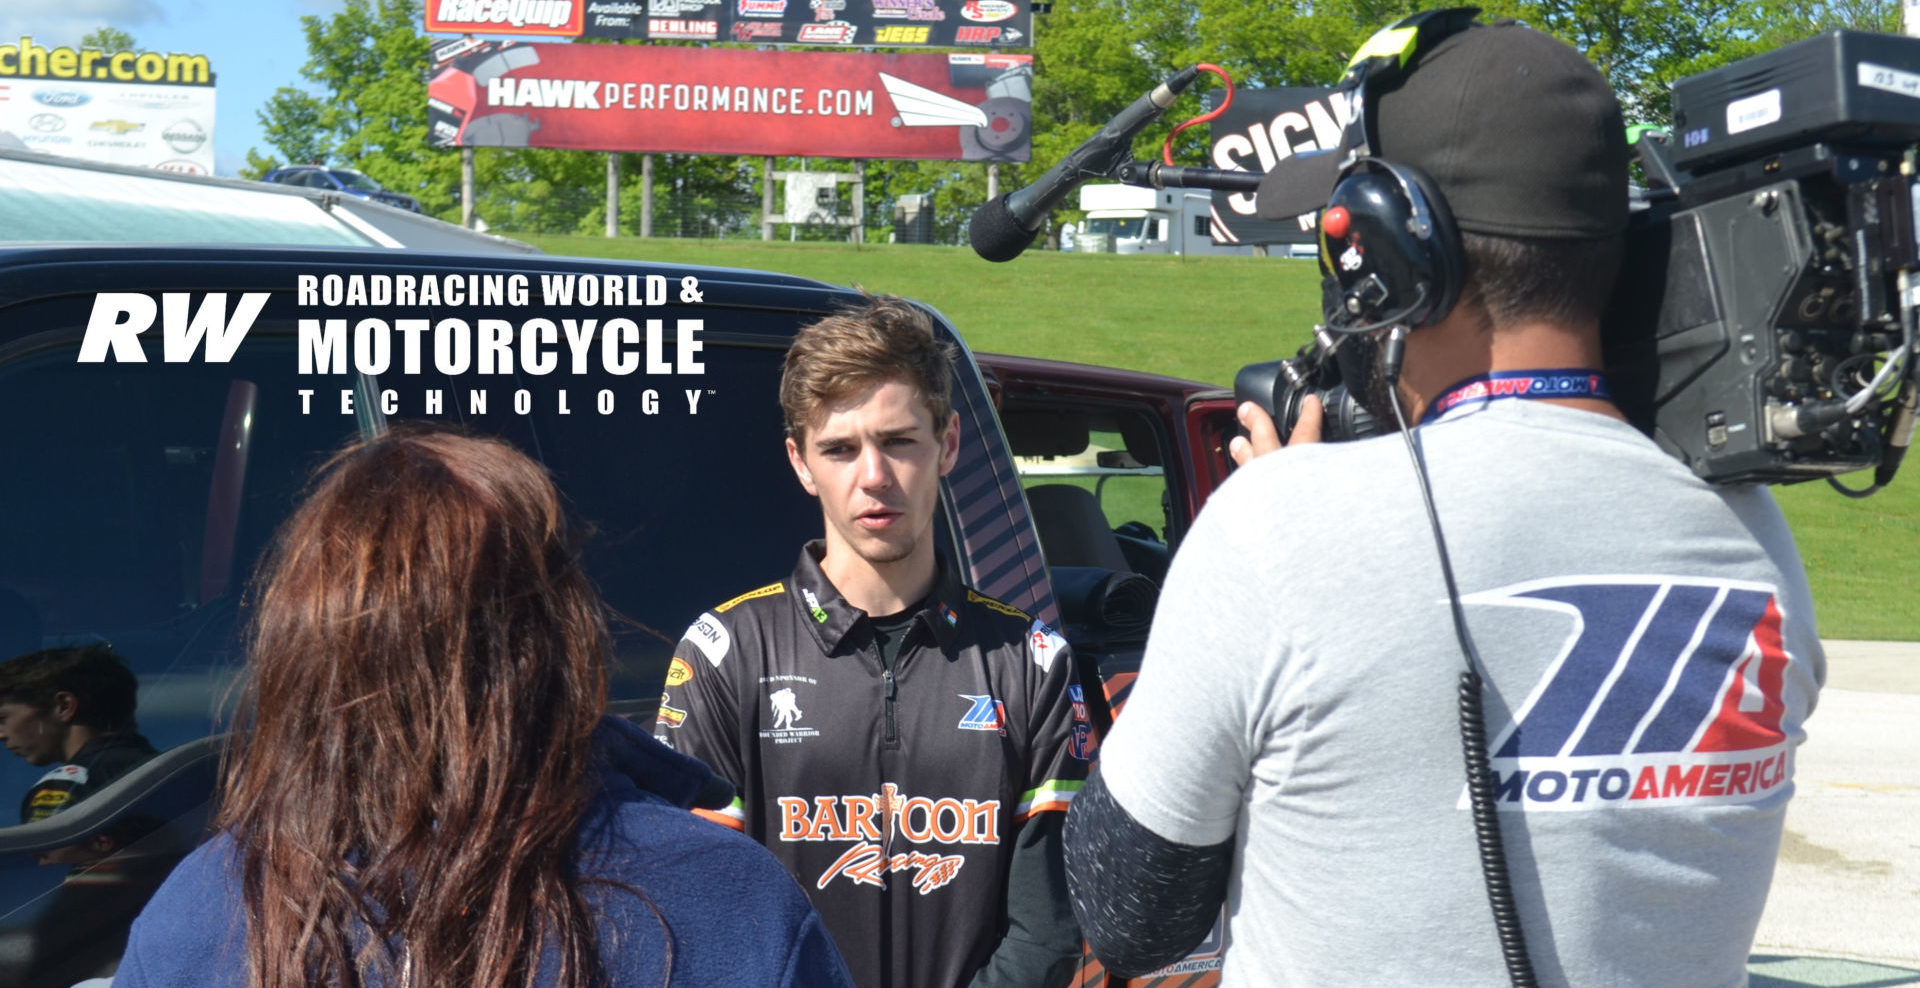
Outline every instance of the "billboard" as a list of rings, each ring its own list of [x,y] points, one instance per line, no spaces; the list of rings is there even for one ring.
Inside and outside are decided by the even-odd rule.
[[[1028,0],[425,0],[425,28],[430,33],[448,33],[618,39],[728,41],[775,45],[1031,48],[1032,22]]]
[[[1347,93],[1324,88],[1290,87],[1270,89],[1237,90],[1227,111],[1211,123],[1211,165],[1216,168],[1264,173],[1280,160],[1300,153],[1337,148],[1349,117]],[[1223,221],[1225,235],[1216,227],[1216,239],[1223,243],[1246,244],[1306,243],[1316,240],[1316,212],[1281,222],[1261,221],[1255,214],[1253,193],[1212,192],[1214,215]],[[1208,94],[1208,109],[1212,108],[1217,91]]]
[[[205,55],[45,47],[23,36],[15,43],[0,44],[0,144],[94,161],[201,175],[213,175],[214,76]]]
[[[994,53],[883,54],[504,42],[459,40],[436,45],[428,89],[431,144],[438,146],[539,147],[607,151],[1024,162],[1030,157],[1032,56]]]

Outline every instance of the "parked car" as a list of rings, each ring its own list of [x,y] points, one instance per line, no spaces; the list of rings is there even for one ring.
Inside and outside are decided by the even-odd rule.
[[[140,678],[139,728],[163,754],[91,797],[41,822],[0,829],[0,984],[20,984],[35,953],[83,941],[47,933],[141,903],[152,884],[94,885],[75,897],[64,866],[38,866],[38,856],[141,823],[131,854],[163,869],[204,837],[225,704],[240,667],[245,582],[314,465],[347,439],[423,417],[505,437],[546,463],[593,534],[584,554],[589,572],[623,620],[616,623],[615,711],[651,723],[672,649],[687,621],[713,602],[790,568],[800,542],[819,533],[819,509],[794,480],[783,455],[776,388],[783,352],[798,326],[856,297],[850,290],[781,274],[546,257],[358,250],[124,246],[0,247],[0,413],[19,425],[0,436],[0,658],[59,644],[111,643]],[[1204,494],[1225,475],[1231,396],[1191,382],[1016,357],[971,355],[943,317],[935,321],[962,349],[953,376],[963,446],[945,489],[939,539],[971,585],[1066,628],[1079,639],[1081,676],[1123,694],[1138,660],[1159,577]],[[431,317],[568,325],[638,315],[640,336],[657,319],[668,335],[663,347],[630,343],[636,362],[653,351],[657,365],[614,374],[595,345],[581,367],[568,366],[564,335],[558,373],[438,374],[432,340],[409,370],[396,332],[388,372],[349,372],[303,374],[298,319]],[[471,296],[458,305],[398,307],[299,295],[301,277],[434,278]],[[603,287],[661,275],[674,290],[666,303],[605,307],[544,301],[542,277],[592,278]],[[103,292],[155,301],[142,363],[100,344],[97,363],[79,360],[88,329],[142,318],[128,308],[96,313]],[[267,296],[228,360],[207,359],[222,326],[207,324],[208,305],[236,317],[248,292]],[[0,754],[0,798],[26,791],[44,770]],[[680,320],[699,320],[698,374],[683,366],[673,334]],[[531,284],[526,304],[487,295],[486,285],[517,273]],[[96,938],[89,961],[110,967],[118,948]],[[1095,718],[1108,719],[1099,691],[1087,690]]]
[[[262,176],[262,181],[278,184],[334,191],[416,212],[422,212],[419,202],[411,196],[388,190],[373,178],[353,169],[309,165],[284,167],[272,170]]]

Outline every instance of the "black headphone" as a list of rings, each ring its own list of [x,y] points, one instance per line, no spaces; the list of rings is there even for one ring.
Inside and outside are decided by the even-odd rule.
[[[1381,84],[1405,77],[1420,54],[1446,37],[1473,27],[1478,7],[1426,11],[1404,19],[1375,34],[1352,59],[1341,87],[1351,89],[1352,116],[1344,144],[1349,158],[1319,219],[1321,268],[1334,284],[1326,297],[1326,327],[1337,332],[1357,333],[1397,326],[1415,329],[1444,320],[1460,296],[1466,271],[1464,250],[1450,209],[1434,181],[1420,169],[1373,155],[1379,141],[1371,129],[1375,109],[1371,104]]]

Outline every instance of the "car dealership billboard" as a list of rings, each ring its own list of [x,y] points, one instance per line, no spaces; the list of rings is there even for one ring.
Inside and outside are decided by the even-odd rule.
[[[425,29],[433,33],[653,40],[733,41],[777,45],[1031,48],[1032,41],[1031,11],[1027,0],[425,0]]]
[[[214,77],[206,55],[45,47],[26,37],[0,44],[0,144],[94,161],[201,175],[213,175]]]
[[[885,54],[463,41],[435,45],[429,88],[430,141],[436,146],[536,147],[610,151],[1025,162],[1030,157],[1032,56],[994,53]]]

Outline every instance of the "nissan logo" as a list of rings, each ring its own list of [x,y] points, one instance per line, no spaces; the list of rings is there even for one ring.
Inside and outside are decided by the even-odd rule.
[[[35,131],[42,133],[55,133],[63,130],[66,125],[65,119],[58,114],[48,113],[39,113],[30,118],[28,122],[30,127]]]
[[[36,101],[46,106],[59,107],[75,107],[83,105],[90,101],[91,97],[84,92],[72,90],[48,89],[36,90],[33,97]]]
[[[200,148],[207,140],[206,131],[199,125],[190,119],[181,119],[168,126],[161,134],[162,138],[171,149],[180,154],[189,154]]]

